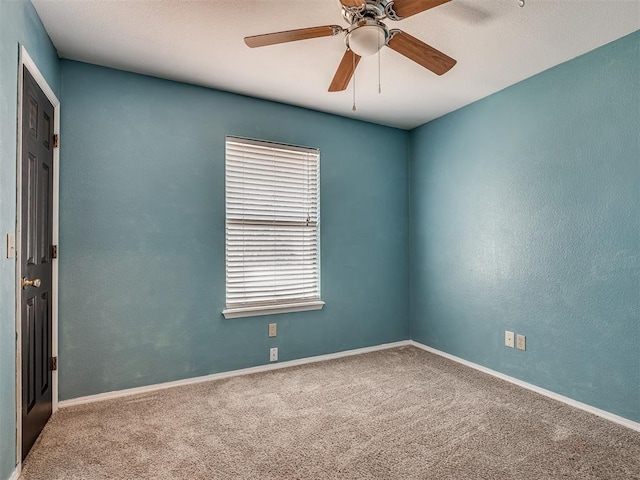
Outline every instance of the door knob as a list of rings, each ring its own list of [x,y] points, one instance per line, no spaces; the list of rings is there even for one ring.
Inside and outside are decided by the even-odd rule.
[[[37,288],[41,286],[41,280],[37,278],[32,280],[27,279],[29,278],[24,277],[22,280],[22,287],[23,289],[29,286],[35,287]]]

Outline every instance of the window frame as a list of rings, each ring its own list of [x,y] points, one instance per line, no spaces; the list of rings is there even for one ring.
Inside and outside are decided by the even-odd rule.
[[[320,150],[316,148],[293,145],[274,141],[260,140],[232,135],[226,135],[225,140],[225,307],[222,312],[226,319],[296,312],[319,310],[323,308],[325,302],[321,300],[321,262],[320,255],[321,251],[320,242]],[[229,254],[228,249],[229,245],[228,232],[229,219],[228,188],[228,171],[229,166],[228,155],[228,145],[228,141],[245,142],[249,145],[268,147],[272,146],[276,148],[294,151],[301,151],[315,152],[317,165],[317,210],[316,233],[317,255],[317,298],[310,300],[291,299],[278,302],[260,303],[229,306],[228,289]]]

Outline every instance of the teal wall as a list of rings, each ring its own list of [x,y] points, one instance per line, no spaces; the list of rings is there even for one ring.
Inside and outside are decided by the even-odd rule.
[[[408,339],[408,132],[275,103],[66,60],[61,62],[62,118],[60,224],[60,399],[65,399],[269,363],[268,347],[277,346],[282,361]],[[227,320],[221,316],[225,300],[224,142],[228,134],[315,147],[321,150],[321,238],[322,298],[327,305],[320,311]],[[278,322],[278,338],[267,339],[267,323]]]
[[[636,33],[548,71],[408,133],[289,106],[59,59],[29,1],[0,0],[0,230],[3,252],[5,233],[15,230],[16,120],[18,44],[23,42],[55,92],[62,96],[60,295],[60,399],[162,382],[267,363],[268,347],[279,346],[281,361],[410,338],[636,421],[640,421],[640,169],[640,98],[638,93],[640,33]],[[231,134],[317,147],[321,150],[322,214],[322,296],[328,305],[321,311],[228,320],[219,315],[224,305],[224,135]],[[8,478],[15,466],[14,261],[0,258],[0,478]],[[527,353],[502,347],[505,328],[527,335]],[[267,322],[278,322],[278,338],[266,338]]]
[[[412,131],[410,145],[410,191],[411,337],[419,342],[636,421],[640,419],[640,175],[640,31],[545,72]],[[508,329],[527,336],[527,352],[504,347],[504,333]]]
[[[59,63],[57,55],[31,3],[24,0],[0,0],[0,479],[9,478],[15,467],[15,419],[16,415],[15,362],[15,260],[6,258],[6,233],[15,233],[16,211],[16,145],[17,123],[17,89],[19,44],[23,44],[53,90],[58,93]]]

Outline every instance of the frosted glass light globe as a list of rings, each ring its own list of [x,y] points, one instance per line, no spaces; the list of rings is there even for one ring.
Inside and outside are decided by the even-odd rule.
[[[347,36],[347,45],[354,53],[360,56],[369,56],[378,52],[385,43],[385,31],[380,25],[363,25],[352,30]]]

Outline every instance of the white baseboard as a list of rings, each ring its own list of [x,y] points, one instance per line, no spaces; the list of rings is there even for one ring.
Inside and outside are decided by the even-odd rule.
[[[330,360],[393,348],[410,345],[443,357],[524,388],[603,418],[636,431],[640,431],[640,423],[631,420],[570,398],[499,372],[463,359],[412,340],[406,340],[397,342],[384,344],[294,360],[264,365],[175,381],[80,397],[59,402],[59,408],[96,402],[180,386],[218,380],[233,377],[257,373]],[[16,470],[9,480],[17,479],[20,471]]]
[[[59,402],[57,407],[62,408],[101,401],[138,394],[151,392],[174,387],[199,383],[218,380],[233,377],[269,371],[296,366],[330,360],[404,346],[408,346],[410,343],[409,339],[402,341],[361,348],[282,362],[263,365],[191,378],[175,381],[127,389],[80,397]]]
[[[11,475],[8,479],[9,480],[16,480],[19,478],[21,471],[21,465],[18,465]]]
[[[590,413],[636,431],[640,431],[640,423],[631,420],[612,413],[581,402],[551,391],[488,368],[463,359],[412,340],[408,344],[443,357],[485,373],[545,396]]]

